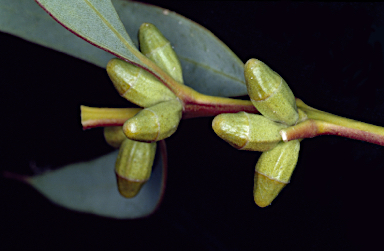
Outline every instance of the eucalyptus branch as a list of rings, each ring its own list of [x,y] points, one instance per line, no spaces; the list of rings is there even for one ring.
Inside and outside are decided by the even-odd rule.
[[[254,185],[254,201],[261,207],[268,206],[288,183],[298,161],[301,139],[323,135],[336,135],[384,145],[384,128],[333,115],[308,106],[295,97],[285,80],[260,60],[250,59],[245,65],[224,45],[211,34],[186,19],[176,19],[178,30],[171,41],[178,46],[188,44],[193,37],[194,29],[200,29],[199,39],[207,38],[202,44],[213,49],[221,48],[208,56],[204,55],[204,60],[198,57],[186,57],[193,63],[193,67],[182,67],[177,55],[170,42],[152,23],[131,24],[134,28],[140,26],[138,35],[140,51],[129,36],[110,1],[90,1],[68,0],[64,1],[42,0],[35,0],[45,11],[68,30],[88,42],[118,57],[109,60],[106,69],[109,77],[120,96],[143,108],[101,108],[81,106],[81,122],[84,129],[104,127],[104,138],[112,147],[120,149],[118,155],[108,155],[91,164],[102,166],[98,169],[78,166],[67,168],[72,186],[73,175],[71,170],[83,172],[85,177],[98,177],[92,174],[102,175],[100,184],[104,184],[105,176],[103,172],[105,163],[116,160],[115,168],[116,180],[110,188],[117,184],[120,194],[127,198],[136,198],[129,202],[136,208],[135,201],[147,208],[147,202],[152,201],[149,212],[139,210],[138,215],[134,210],[125,217],[142,217],[153,211],[161,200],[165,185],[166,167],[166,152],[163,140],[174,134],[178,127],[181,119],[214,116],[212,127],[216,134],[237,149],[263,152],[255,168]],[[94,213],[93,209],[78,207],[83,201],[73,202],[67,196],[57,202]],[[227,84],[212,78],[215,74],[225,76],[231,85],[228,92],[224,88]],[[63,193],[55,179],[47,178],[58,192],[53,196],[61,198]],[[187,54],[198,55],[208,52],[200,48],[191,54],[191,47],[186,46]],[[249,93],[250,100],[231,99],[226,97],[242,95]],[[206,87],[200,89],[200,83],[215,86],[215,92]],[[215,72],[211,74],[200,74],[197,64],[204,70]],[[188,72],[187,77],[189,86],[184,85],[183,70]],[[36,187],[40,186],[39,178],[27,180],[32,184],[36,183]],[[109,199],[116,195],[117,188],[105,197]],[[149,189],[154,197],[145,197]],[[214,69],[210,66],[221,65],[222,61],[224,66]],[[11,174],[4,174],[9,177],[23,179]],[[52,189],[48,186],[45,190],[50,195]],[[196,90],[206,93],[210,92],[213,96],[202,94]],[[189,25],[181,28],[180,24],[185,22]],[[157,141],[160,145],[160,151],[156,151]],[[76,182],[83,186],[83,178]],[[93,194],[93,189],[87,188],[87,192]],[[169,16],[167,10],[160,15]],[[178,41],[181,36],[188,40]],[[167,30],[168,25],[160,29]],[[245,76],[246,93],[243,78]],[[191,77],[191,72],[198,78]],[[121,215],[114,211],[113,215]],[[155,21],[162,25],[162,21]]]

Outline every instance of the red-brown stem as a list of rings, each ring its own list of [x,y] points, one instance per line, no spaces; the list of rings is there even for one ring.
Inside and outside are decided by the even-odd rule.
[[[353,139],[360,140],[384,146],[384,135],[378,134],[368,131],[360,130],[332,124],[324,122],[322,122],[324,128],[322,134],[323,135],[334,135],[341,136]]]
[[[285,142],[296,139],[305,138],[310,138],[321,135],[335,135],[368,142],[384,146],[384,128],[341,117],[315,109],[304,104],[301,100],[297,100],[298,107],[306,113],[308,117],[308,120],[291,127],[284,129],[280,131],[282,138]]]
[[[194,99],[185,99],[184,102],[183,119],[193,118],[200,117],[209,117],[218,115],[222,113],[236,113],[242,111],[250,113],[258,113],[257,109],[253,105],[250,101],[244,100],[239,100],[227,98],[223,98],[210,96],[204,96],[208,98]]]
[[[183,103],[184,107],[183,112],[183,119],[199,117],[215,116],[222,113],[236,113],[242,111],[252,113],[256,113],[258,112],[250,101],[224,98],[202,95],[205,99],[196,100],[192,99],[187,99],[187,102]],[[101,108],[81,106],[81,121],[84,130],[92,128],[110,126],[121,126],[129,119],[142,109],[140,108]]]
[[[292,140],[306,138],[312,138],[316,136],[325,135],[333,135],[345,137],[357,140],[360,140],[384,146],[384,135],[375,133],[368,131],[361,130],[354,128],[350,128],[346,126],[342,126],[333,124],[318,120],[313,120],[311,119],[306,121],[295,126],[290,127],[279,132],[285,142]]]
[[[128,119],[98,119],[100,120],[95,120],[82,124],[84,130],[100,127],[117,126],[122,126],[125,122]]]
[[[158,202],[156,209],[157,210],[160,205],[162,200],[164,196],[165,191],[167,182],[168,168],[167,149],[165,140],[162,140],[158,142],[158,147],[160,147],[160,152],[162,156],[162,162],[163,170],[162,177],[161,196]]]
[[[282,136],[283,141],[287,142],[291,140],[307,138],[312,138],[319,135],[319,130],[318,125],[315,120],[310,119],[305,121],[294,126],[292,126],[280,131],[280,135]]]

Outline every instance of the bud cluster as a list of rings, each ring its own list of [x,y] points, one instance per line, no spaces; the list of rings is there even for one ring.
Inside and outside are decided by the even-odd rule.
[[[176,130],[182,116],[183,105],[172,91],[150,73],[143,69],[137,66],[126,62],[116,58],[109,61],[106,69],[109,76],[119,94],[124,98],[131,102],[145,108],[126,121],[123,126],[111,127],[104,128],[104,135],[107,143],[116,148],[120,148],[118,157],[116,162],[115,169],[119,191],[122,196],[129,198],[136,196],[145,182],[149,179],[151,172],[156,150],[156,141],[162,140],[172,135]],[[169,42],[153,24],[143,23],[139,30],[139,40],[141,52],[160,67],[164,71],[179,83],[183,84],[182,72],[180,63],[176,55]]]
[[[256,204],[262,207],[268,206],[281,190],[289,181],[297,162],[300,145],[299,141],[282,142],[280,131],[306,119],[306,114],[298,109],[292,92],[283,78],[262,62],[251,58],[245,65],[245,76],[248,93],[253,105],[262,115],[251,114],[246,112],[230,113],[222,113],[214,118],[212,126],[217,135],[236,148],[242,150],[259,151],[263,152],[256,166],[255,172],[254,197]],[[174,93],[158,79],[148,71],[120,59],[114,58],[107,65],[107,72],[116,89],[121,96],[131,102],[144,108],[125,121],[123,126],[105,128],[104,135],[107,142],[112,146],[120,149],[115,168],[119,192],[123,196],[129,198],[136,196],[145,182],[149,179],[156,150],[156,141],[162,140],[170,136],[176,131],[182,116],[184,105]],[[153,24],[145,23],[140,26],[138,37],[141,51],[144,55],[178,83],[183,85],[182,69],[179,61],[170,43]]]
[[[116,89],[122,97],[133,103],[145,108],[124,124],[123,129],[126,136],[133,140],[145,142],[155,142],[167,138],[176,131],[182,115],[183,105],[172,91],[150,73],[139,67],[119,59],[111,59],[107,66],[107,72]],[[163,70],[180,83],[183,83],[181,65],[176,55],[169,42],[153,24],[145,23],[140,26],[139,35],[140,48],[143,54],[145,54]]]
[[[254,187],[254,199],[257,205],[261,207],[267,206],[271,203],[281,190],[289,181],[297,162],[300,146],[299,140],[295,140],[287,142],[283,142],[279,131],[295,124],[302,119],[305,119],[305,114],[297,109],[294,95],[283,78],[262,62],[256,59],[250,59],[245,65],[245,76],[248,93],[253,104],[262,115],[249,114],[245,112],[241,112],[234,114],[221,114],[215,117],[212,123],[213,130],[220,137],[236,148],[242,150],[259,151],[263,152],[257,163],[255,168]]]

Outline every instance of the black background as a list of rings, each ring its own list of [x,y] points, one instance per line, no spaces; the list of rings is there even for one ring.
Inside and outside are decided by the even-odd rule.
[[[262,209],[254,204],[252,195],[254,167],[260,153],[235,150],[215,135],[211,128],[211,118],[200,118],[182,121],[176,133],[167,140],[169,163],[167,189],[161,208],[149,218],[137,220],[115,220],[72,211],[54,205],[28,185],[1,178],[1,245],[5,249],[77,249],[126,249],[135,248],[154,250],[168,248],[204,250],[290,250],[369,249],[381,243],[381,227],[383,223],[382,183],[384,172],[384,147],[334,136],[325,136],[303,140],[297,166],[290,183],[269,207]],[[280,2],[271,3],[237,2],[146,1],[177,12],[206,27],[231,48],[243,62],[253,57],[263,61],[285,78],[295,95],[311,106],[339,115],[384,127],[384,82],[383,47],[384,33],[381,13],[384,8],[381,4],[306,3]],[[66,164],[99,156],[113,150],[103,142],[102,129],[83,131],[80,125],[79,108],[81,104],[93,106],[123,107],[128,104],[117,94],[103,69],[9,35],[0,33],[1,82],[0,86],[1,116],[0,169],[32,176],[31,163],[51,169]]]

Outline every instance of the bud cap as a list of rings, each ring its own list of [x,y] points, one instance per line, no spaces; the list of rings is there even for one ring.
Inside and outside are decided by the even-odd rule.
[[[269,205],[274,199],[285,185],[290,182],[290,178],[295,168],[298,158],[300,148],[300,144],[299,140],[294,140],[287,142],[281,142],[273,149],[263,153],[260,157],[256,165],[255,172],[254,197],[256,204],[262,207]]]
[[[254,200],[256,204],[260,207],[265,207],[270,205],[271,203],[277,196],[280,192],[286,185],[286,184],[269,178],[262,174],[257,172],[255,172],[254,181]]]
[[[286,128],[286,125],[274,122],[260,115],[251,114],[244,112],[238,112],[240,113],[233,114],[227,113],[216,116],[212,123],[213,129],[217,135],[236,148],[241,150],[262,151],[267,151],[273,148],[282,140],[279,131],[284,128]]]
[[[265,100],[273,95],[277,91],[280,86],[281,82],[281,77],[260,60],[254,59],[249,59],[245,65],[245,69],[244,73],[247,85],[248,93],[252,100],[259,101]]]
[[[139,38],[140,48],[141,52],[151,60],[156,63],[159,67],[173,78],[173,79],[182,84],[183,83],[182,70],[181,65],[177,56],[170,43],[157,28],[156,26],[150,23],[144,23],[140,26],[139,33]]]
[[[175,99],[176,97],[174,93],[165,86],[156,78],[153,75],[139,67],[131,64],[119,59],[111,59],[107,65],[107,72],[110,78],[120,95],[129,101],[143,107],[148,107],[167,100]]]
[[[165,101],[143,110],[130,119],[126,121],[123,127],[124,134],[130,139],[145,142],[152,142],[161,140],[166,138],[172,135],[176,131],[182,115],[182,111],[183,107],[178,98],[173,100]]]
[[[253,104],[262,115],[274,121],[290,125],[294,125],[297,121],[299,117],[294,96],[284,79],[262,62],[256,59],[249,59],[245,65],[245,76],[248,92],[249,95]]]
[[[129,139],[125,139],[120,147],[119,153],[115,165],[115,171],[117,179],[118,187],[120,194],[126,197],[131,198],[135,196],[139,191],[141,187],[150,177],[153,163],[156,151],[156,143],[146,143],[134,141]]]

